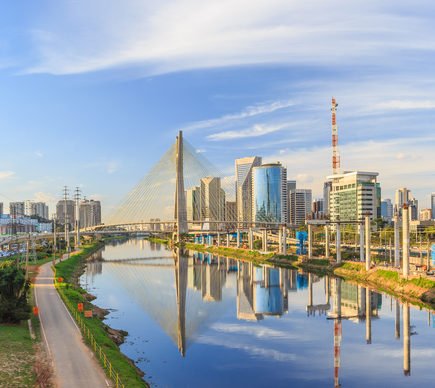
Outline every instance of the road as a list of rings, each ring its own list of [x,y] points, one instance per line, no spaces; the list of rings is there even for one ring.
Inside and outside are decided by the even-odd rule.
[[[50,358],[53,362],[56,387],[67,388],[75,388],[79,387],[88,388],[101,388],[109,386],[102,368],[90,349],[85,345],[80,331],[67,309],[61,300],[53,284],[53,272],[51,268],[52,263],[48,263],[40,267],[39,275],[35,278],[35,296],[37,305],[39,309],[40,319],[43,339],[47,347]]]

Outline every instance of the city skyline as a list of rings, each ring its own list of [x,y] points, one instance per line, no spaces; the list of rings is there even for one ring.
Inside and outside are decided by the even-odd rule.
[[[434,164],[431,155],[435,142],[431,125],[435,111],[434,79],[431,68],[434,6],[427,1],[410,12],[404,1],[389,5],[372,2],[314,2],[311,12],[296,2],[258,2],[257,7],[247,7],[244,2],[221,3],[211,10],[209,5],[181,0],[178,4],[165,3],[142,5],[135,2],[111,3],[103,8],[102,3],[78,2],[52,5],[48,1],[37,6],[17,2],[0,5],[0,19],[4,29],[0,43],[0,122],[4,144],[0,167],[1,201],[33,200],[48,203],[51,209],[60,198],[63,185],[81,186],[88,197],[103,201],[106,216],[158,160],[180,129],[205,156],[232,176],[234,159],[254,155],[261,155],[265,163],[280,161],[287,169],[288,177],[313,190],[313,197],[321,197],[324,179],[330,172],[330,97],[335,96],[339,104],[337,116],[342,170],[378,171],[384,198],[394,198],[395,189],[406,186],[419,201],[420,208],[430,208],[430,195],[434,190]],[[154,21],[166,20],[164,35]]]

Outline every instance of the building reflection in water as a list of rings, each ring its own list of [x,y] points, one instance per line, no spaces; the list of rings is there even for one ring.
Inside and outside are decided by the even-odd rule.
[[[326,276],[321,278],[314,274],[305,274],[292,270],[267,266],[256,266],[252,263],[239,261],[207,253],[195,253],[191,256],[177,248],[173,253],[173,258],[164,258],[160,260],[168,260],[173,264],[139,264],[165,271],[171,268],[174,272],[176,312],[176,333],[173,337],[177,344],[180,354],[184,357],[186,353],[186,331],[192,334],[192,329],[186,330],[186,315],[188,311],[187,290],[191,290],[199,296],[205,306],[222,301],[224,288],[229,276],[236,280],[237,299],[237,319],[249,321],[259,321],[269,316],[281,316],[289,310],[288,292],[307,289],[307,299],[306,310],[309,317],[327,314],[328,319],[333,320],[333,347],[334,387],[340,387],[339,374],[341,359],[342,325],[343,320],[356,324],[365,323],[365,335],[367,344],[372,344],[372,322],[379,318],[378,313],[382,305],[382,295],[367,288],[345,282],[340,279]],[[403,306],[403,369],[405,375],[410,375],[411,369],[410,352],[411,341],[410,306],[406,302]],[[87,264],[87,275],[92,277],[102,272],[102,249],[94,254]],[[395,302],[395,338],[400,338],[400,302]],[[318,283],[316,290],[323,290],[321,297],[313,288]],[[157,249],[157,244],[150,249]],[[174,322],[170,326],[175,329]],[[136,266],[135,262],[129,266]]]

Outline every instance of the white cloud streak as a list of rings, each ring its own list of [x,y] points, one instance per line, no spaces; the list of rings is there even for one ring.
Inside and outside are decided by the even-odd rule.
[[[0,171],[0,180],[5,180],[14,176],[15,174],[15,172],[11,171]]]
[[[435,101],[430,101],[428,100],[424,101],[402,100],[390,100],[392,101],[383,102],[376,105],[376,108],[382,110],[415,110],[426,109],[435,110]]]
[[[38,63],[26,71],[56,74],[74,74],[137,65],[149,74],[153,74],[192,69],[251,64],[359,64],[362,58],[374,64],[385,62],[394,63],[395,54],[406,50],[435,50],[433,38],[434,26],[430,17],[399,14],[397,10],[409,4],[404,0],[400,0],[389,5],[373,0],[358,0],[351,2],[343,0],[328,2],[317,0],[302,2],[294,0],[223,0],[211,3],[198,0],[162,0],[158,2],[99,0],[91,1],[77,0],[52,9],[33,31],[34,42],[39,56]],[[429,1],[419,6],[429,11],[433,7]]]
[[[219,141],[237,139],[255,137],[263,136],[269,134],[279,131],[287,127],[285,124],[273,125],[255,124],[251,128],[240,130],[235,130],[225,131],[207,136],[208,140],[215,141]]]

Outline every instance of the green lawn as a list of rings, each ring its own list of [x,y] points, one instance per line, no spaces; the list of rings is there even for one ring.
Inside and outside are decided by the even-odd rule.
[[[24,322],[19,325],[0,325],[0,387],[33,387],[35,383],[35,379],[33,370],[34,358],[34,344],[29,333],[27,322]]]

